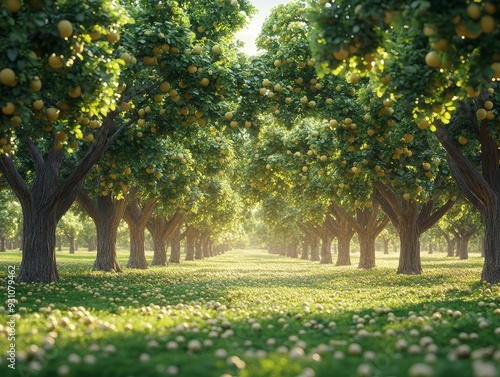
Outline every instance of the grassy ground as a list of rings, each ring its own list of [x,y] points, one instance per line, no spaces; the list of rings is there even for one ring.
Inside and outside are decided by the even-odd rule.
[[[275,256],[256,250],[237,250],[215,258],[144,270],[126,270],[121,274],[107,274],[90,271],[95,253],[58,254],[61,282],[52,284],[16,285],[16,371],[11,370],[5,357],[0,358],[0,375],[5,376],[208,376],[275,377],[298,376],[466,376],[485,377],[498,375],[500,356],[500,287],[479,284],[482,259],[477,257],[462,261],[437,255],[423,256],[424,275],[418,276],[396,276],[397,256],[378,255],[378,267],[368,271],[356,269],[356,256],[351,267],[338,267]],[[19,266],[19,252],[0,253],[0,291],[7,298],[7,273],[9,265]],[[5,302],[0,330],[0,350],[9,350],[7,306]],[[119,256],[123,266],[127,261],[126,251]]]

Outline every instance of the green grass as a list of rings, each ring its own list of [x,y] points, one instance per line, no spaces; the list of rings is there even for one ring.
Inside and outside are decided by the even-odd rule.
[[[476,369],[500,360],[500,288],[479,284],[482,260],[475,256],[465,262],[439,254],[423,256],[424,275],[396,275],[397,255],[378,255],[377,268],[367,271],[358,269],[355,255],[352,266],[338,267],[271,255],[259,250],[237,250],[215,258],[144,270],[125,269],[122,274],[109,274],[90,271],[95,254],[81,251],[74,255],[58,252],[58,263],[61,280],[58,284],[16,285],[18,319],[16,323],[16,371],[9,370],[5,356],[0,361],[1,376],[207,376],[276,377],[299,376],[407,376],[412,365],[422,363],[430,366],[434,376],[480,376]],[[7,297],[7,265],[20,266],[19,252],[0,253],[0,288]],[[9,350],[5,328],[0,334],[0,350]],[[201,350],[189,350],[191,340],[200,341]],[[126,265],[127,253],[121,250],[119,258],[122,265]],[[0,316],[5,327],[8,319],[6,312]]]

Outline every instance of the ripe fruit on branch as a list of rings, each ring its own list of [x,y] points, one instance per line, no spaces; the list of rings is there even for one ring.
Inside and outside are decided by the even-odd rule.
[[[0,81],[3,85],[10,86],[12,87],[17,85],[17,82],[15,73],[12,69],[8,68],[5,68],[0,71]]]
[[[58,24],[57,26],[59,31],[59,34],[61,38],[69,38],[73,33],[73,26],[71,22],[67,20],[61,20]]]

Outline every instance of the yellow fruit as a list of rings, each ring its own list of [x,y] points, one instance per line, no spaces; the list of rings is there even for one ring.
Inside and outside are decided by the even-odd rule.
[[[195,45],[193,48],[193,52],[197,54],[201,54],[202,52],[202,47],[198,45]]]
[[[139,131],[139,132],[136,133],[136,137],[138,138],[142,138],[143,137],[143,133]]]
[[[52,122],[56,121],[58,118],[60,113],[59,109],[58,109],[51,107],[52,108],[48,108],[46,112],[46,116],[49,121]]]
[[[14,113],[15,109],[15,105],[11,102],[7,102],[5,106],[2,107],[2,113],[6,115],[10,115]]]
[[[235,128],[239,125],[238,124],[236,121],[231,121],[230,123],[230,127]]]
[[[21,124],[22,122],[22,118],[20,116],[16,115],[11,118],[11,124],[14,124],[12,125],[17,126]]]
[[[493,107],[493,102],[491,101],[486,101],[484,104],[484,108],[488,110],[491,110]]]
[[[216,54],[220,53],[221,50],[219,46],[218,45],[214,45],[211,50],[214,54]]]
[[[120,35],[118,33],[112,32],[108,32],[107,36],[106,34],[106,40],[107,38],[108,42],[113,43],[117,42],[120,38]]]
[[[418,128],[421,129],[425,129],[429,127],[429,122],[425,120],[422,120],[422,121],[418,123]]]
[[[208,78],[203,78],[200,83],[201,83],[202,86],[208,86],[210,81],[209,80]]]
[[[496,5],[490,2],[485,2],[487,3],[483,3],[483,5],[487,13],[491,14],[495,14],[497,10]]]
[[[4,5],[7,10],[12,13],[16,13],[21,8],[22,4],[20,0],[4,0]]]
[[[481,8],[478,4],[474,4],[474,3],[468,6],[466,11],[470,18],[474,19],[475,20],[479,19],[479,18],[481,15]]]
[[[68,138],[67,134],[63,131],[57,131],[55,135],[56,140],[60,142],[64,142]]]
[[[43,108],[44,104],[43,100],[34,100],[32,104],[34,109],[37,110],[41,110]]]
[[[476,110],[476,116],[478,120],[482,120],[486,118],[487,112],[484,108],[483,108]]]
[[[414,137],[413,136],[413,135],[407,133],[407,135],[406,133],[403,137],[405,141],[409,143],[412,142]]]
[[[11,152],[12,148],[11,145],[7,144],[8,145],[3,145],[2,147],[2,151],[7,154]]]
[[[468,139],[466,137],[462,136],[461,135],[458,139],[459,144],[464,145],[468,143]]]
[[[281,60],[275,60],[273,64],[276,68],[279,68],[280,67],[282,63]]]
[[[437,32],[437,28],[436,26],[431,24],[432,25],[425,25],[423,30],[424,34],[424,35],[429,37],[435,35]]]
[[[87,142],[94,142],[95,140],[94,135],[92,134],[88,134],[84,136],[84,140]]]
[[[162,82],[160,85],[160,90],[163,92],[168,92],[170,89],[170,83],[168,82]]]
[[[493,78],[500,78],[500,62],[493,62],[490,67],[494,72]]]
[[[345,59],[349,56],[349,51],[341,47],[340,49],[332,53],[335,58],[336,59],[341,61]]]
[[[12,69],[8,68],[5,68],[0,71],[0,82],[4,85],[10,86],[12,87],[17,85],[17,82],[15,73]]]
[[[120,108],[121,107],[123,111],[129,111],[131,109],[131,105],[127,102],[123,102],[120,104]]]
[[[411,199],[411,195],[407,193],[403,194],[403,199],[405,200],[409,200]]]
[[[79,85],[72,89],[73,90],[68,91],[68,95],[72,98],[78,98],[81,94],[81,88]]]
[[[35,91],[33,92],[37,92],[42,89],[42,84],[41,80],[37,77],[34,77],[30,82],[29,86],[31,90]]]
[[[489,33],[495,30],[496,28],[496,22],[494,18],[489,15],[485,15],[481,17],[480,22],[480,27],[481,31],[485,33]]]
[[[197,67],[194,65],[190,65],[187,67],[187,71],[192,74],[196,73],[197,71]]]
[[[431,166],[430,163],[426,162],[422,163],[422,166],[424,170],[430,170]]]
[[[231,112],[226,112],[225,115],[225,119],[230,120],[232,119],[233,115],[233,113]]]
[[[425,58],[425,61],[428,66],[433,67],[439,67],[440,65],[440,59],[438,53],[435,51],[431,51],[429,52],[428,52]]]
[[[89,127],[89,128],[93,129],[100,128],[101,125],[99,121],[95,120],[91,120],[88,125]]]
[[[120,58],[127,64],[130,62],[132,57],[131,56],[129,53],[126,52],[121,54]]]
[[[69,38],[73,33],[73,26],[71,22],[67,20],[62,20],[58,23],[57,27],[59,31],[59,34],[61,38]]]
[[[59,56],[55,56],[57,55],[53,54],[49,56],[48,60],[49,66],[55,69],[61,68],[63,64],[63,59]]]

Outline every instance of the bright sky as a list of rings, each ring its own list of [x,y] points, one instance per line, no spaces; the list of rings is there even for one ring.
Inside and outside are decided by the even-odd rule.
[[[253,18],[250,24],[244,29],[236,34],[237,38],[245,43],[245,47],[244,51],[249,55],[254,55],[257,51],[255,44],[255,40],[260,32],[262,25],[269,13],[271,9],[280,4],[284,4],[289,2],[291,0],[251,0],[252,4],[257,8],[259,12]]]

